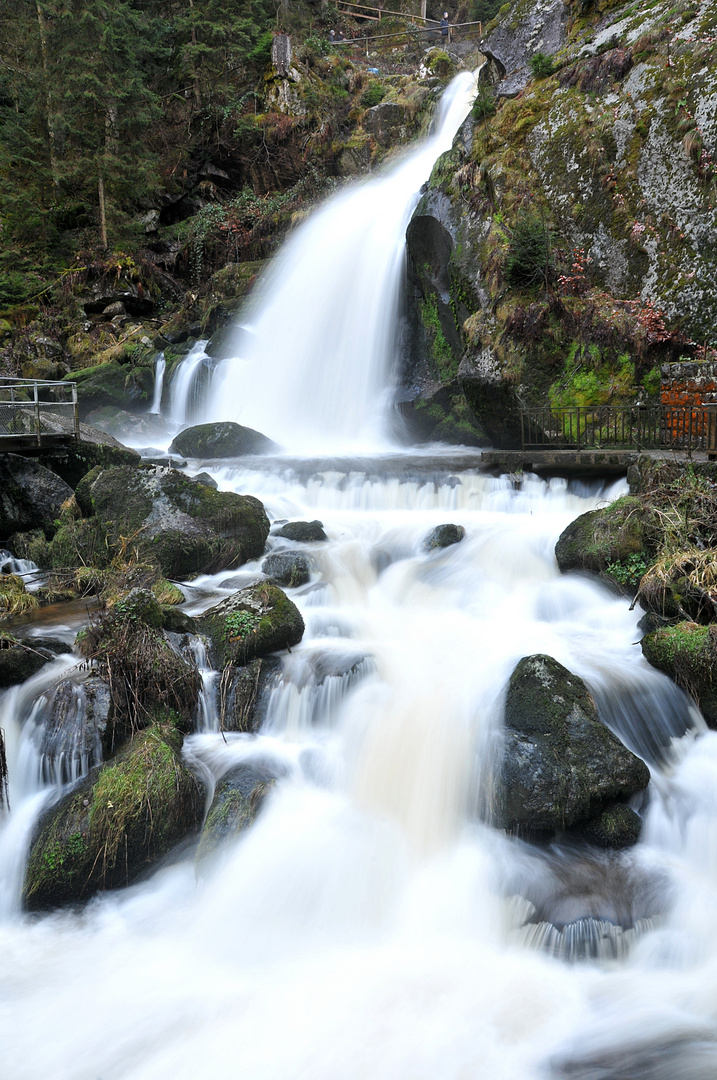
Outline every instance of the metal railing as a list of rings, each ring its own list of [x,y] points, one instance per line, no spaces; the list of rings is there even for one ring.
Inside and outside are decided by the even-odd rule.
[[[689,452],[698,451],[717,452],[717,406],[682,408],[637,405],[624,407],[608,406],[585,406],[553,409],[549,407],[521,411],[522,449],[590,450],[612,449],[669,449]]]
[[[19,444],[40,446],[69,438],[79,439],[80,433],[77,391],[77,384],[73,382],[25,379],[0,377],[0,442],[15,441]]]

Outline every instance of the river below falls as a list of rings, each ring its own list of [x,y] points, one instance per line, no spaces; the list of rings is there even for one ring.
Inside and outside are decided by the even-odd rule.
[[[53,676],[46,670],[2,700],[14,805],[0,835],[3,916],[0,922],[0,1077],[4,1080],[192,1080],[216,1076],[258,1080],[704,1080],[717,1074],[717,740],[678,689],[644,662],[639,645],[639,610],[591,579],[558,573],[552,551],[568,521],[620,493],[623,487],[485,476],[472,457],[407,455],[359,462],[258,461],[207,465],[222,487],[261,497],[272,520],[320,518],[329,541],[301,547],[315,560],[310,584],[289,592],[307,623],[304,641],[289,654],[258,736],[226,735],[204,729],[186,740],[184,753],[209,784],[240,759],[258,755],[286,768],[255,824],[198,877],[190,850],[142,884],[97,900],[82,911],[27,918],[18,907],[23,846],[45,792],[15,777],[34,700]],[[628,853],[608,854],[558,845],[542,849],[511,839],[482,823],[486,779],[495,753],[506,681],[519,657],[546,652],[589,681],[606,721],[652,766],[642,841]],[[257,563],[187,584],[188,610],[196,612],[261,574]],[[434,526],[448,521],[466,527],[465,539],[452,547],[426,553],[422,541]],[[317,685],[307,672],[351,670]]]

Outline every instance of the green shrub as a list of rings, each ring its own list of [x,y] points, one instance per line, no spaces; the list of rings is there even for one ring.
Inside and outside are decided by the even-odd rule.
[[[266,30],[260,35],[252,49],[248,52],[247,57],[250,62],[260,67],[266,66],[270,62],[273,40],[273,34],[272,30]]]
[[[553,275],[552,233],[549,225],[541,215],[534,211],[523,211],[517,219],[510,239],[504,272],[507,283],[515,288],[529,288],[547,284]]]
[[[529,64],[532,74],[537,79],[546,78],[554,73],[555,67],[552,57],[538,50],[530,59]]]
[[[385,88],[378,82],[372,82],[364,91],[361,97],[361,105],[366,108],[374,107],[382,101],[385,95]]]
[[[472,119],[477,123],[482,123],[494,116],[497,110],[497,104],[495,94],[492,87],[485,84],[481,84],[474,100],[471,112]]]

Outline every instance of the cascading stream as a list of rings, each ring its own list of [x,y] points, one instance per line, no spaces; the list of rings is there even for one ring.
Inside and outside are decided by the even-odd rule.
[[[717,1070],[717,941],[713,928],[717,888],[717,742],[683,694],[646,664],[637,643],[639,613],[591,579],[558,573],[552,552],[567,523],[623,489],[486,476],[474,455],[449,451],[427,458],[411,453],[361,460],[253,459],[210,468],[222,488],[259,496],[271,518],[322,519],[329,541],[306,546],[314,567],[309,585],[290,591],[307,625],[304,639],[274,672],[257,736],[217,732],[215,681],[199,644],[193,647],[204,678],[203,713],[184,753],[209,787],[240,761],[272,762],[278,777],[255,824],[198,873],[190,852],[129,890],[100,898],[85,910],[30,919],[18,912],[24,854],[43,802],[58,792],[46,784],[91,768],[94,745],[79,736],[69,759],[44,739],[43,702],[74,661],[64,657],[0,699],[7,746],[12,812],[0,822],[0,1035],[2,1080],[189,1080],[214,1076],[277,1080],[712,1080]],[[440,148],[435,144],[412,181],[385,179],[332,200],[290,243],[238,359],[226,365],[213,391],[212,417],[238,419],[305,450],[320,436],[334,451],[381,437],[381,396],[390,382],[392,323],[406,209]],[[643,754],[654,769],[642,840],[633,850],[611,854],[565,847],[533,848],[486,826],[481,817],[507,678],[522,655],[547,652],[593,686],[605,721]],[[186,583],[190,615],[261,574],[258,563]],[[201,342],[174,377],[174,423],[187,423],[204,355]],[[445,550],[426,551],[426,534],[445,521],[465,527],[465,539]],[[83,728],[82,694],[70,687],[67,699],[77,732]],[[249,371],[257,342],[266,355],[260,384]],[[382,243],[350,249],[354,229],[370,239],[373,224]],[[318,279],[313,254],[319,256],[330,280]],[[391,284],[375,264],[380,248]],[[272,535],[271,549],[292,544]]]

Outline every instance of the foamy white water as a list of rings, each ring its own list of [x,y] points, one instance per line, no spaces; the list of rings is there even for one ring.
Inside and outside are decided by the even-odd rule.
[[[263,432],[284,447],[302,452],[387,446],[386,415],[390,404],[397,312],[405,253],[405,232],[422,184],[428,179],[433,163],[452,143],[456,131],[467,114],[475,93],[475,76],[465,73],[457,77],[441,99],[434,133],[384,175],[343,190],[296,230],[275,262],[263,288],[261,303],[248,324],[236,331],[235,356],[218,366],[207,401],[206,418],[236,421]]]
[[[83,915],[62,914],[29,921],[10,911],[0,925],[3,964],[0,1023],[5,1080],[85,1080],[188,1080],[221,1073],[263,1080],[415,1079],[544,1080],[545,1076],[622,1077],[622,1072],[559,1071],[557,1063],[574,1057],[641,1061],[658,1038],[671,1046],[644,1077],[708,1077],[715,1060],[708,1036],[717,1018],[717,958],[710,909],[717,898],[717,868],[708,856],[717,822],[717,735],[685,736],[656,775],[643,841],[633,852],[610,856],[543,855],[480,824],[476,814],[505,680],[520,655],[546,651],[606,690],[626,684],[649,688],[656,709],[668,702],[667,740],[694,723],[687,700],[641,659],[635,613],[625,601],[584,578],[559,576],[551,551],[568,520],[611,494],[526,478],[523,491],[470,468],[425,482],[387,480],[380,499],[380,461],[367,476],[375,506],[361,508],[363,484],[347,485],[348,475],[298,480],[281,496],[272,473],[234,474],[236,490],[265,488],[270,513],[290,499],[292,516],[322,519],[330,540],[311,549],[317,565],[310,584],[294,592],[308,631],[288,660],[258,737],[197,734],[186,743],[189,759],[216,778],[241,759],[256,757],[279,764],[284,774],[257,823],[199,880],[190,861],[160,872],[149,882],[96,903]],[[578,930],[581,917],[632,948],[618,961],[570,965],[544,952],[566,919]],[[421,543],[432,526],[448,519],[465,526],[466,538],[452,548],[426,554]],[[343,690],[310,680],[308,672],[355,671]],[[38,795],[15,793],[19,833]],[[237,584],[228,573],[194,583],[201,589],[230,589]],[[660,730],[659,711],[641,719],[626,698],[630,721]],[[11,768],[17,760],[18,739],[11,742]]]
[[[258,736],[218,734],[215,679],[200,645],[194,647],[205,685],[196,733],[185,742],[186,759],[209,786],[242,760],[270,761],[280,777],[255,824],[198,876],[190,856],[125,892],[101,897],[83,911],[28,918],[18,911],[24,856],[40,806],[58,790],[42,785],[58,771],[41,764],[42,697],[69,668],[65,659],[0,698],[9,762],[12,812],[0,825],[0,1080],[192,1080],[215,1076],[270,1080],[712,1080],[717,1073],[717,844],[717,740],[682,693],[645,663],[639,647],[638,611],[587,577],[559,576],[552,551],[567,522],[622,489],[486,476],[475,456],[445,451],[360,460],[246,460],[213,470],[222,488],[260,496],[272,518],[322,519],[329,541],[303,547],[315,561],[310,584],[291,592],[306,622],[306,635],[275,675]],[[530,847],[489,828],[482,819],[506,680],[520,656],[547,652],[590,682],[605,721],[648,760],[652,770],[642,841],[628,853]],[[348,302],[347,324],[368,333],[377,367],[364,372],[337,312],[337,294],[312,324],[318,297],[294,277],[285,294],[279,267],[274,287],[284,298],[257,320],[266,366],[257,385],[229,365],[212,409],[302,447],[318,434],[335,448],[376,439],[391,367],[391,322],[381,289],[362,313],[366,328]],[[185,584],[195,613],[261,574],[257,563]],[[174,423],[187,423],[203,355],[201,344],[176,375]],[[462,524],[466,538],[446,550],[426,552],[423,541],[435,524]],[[277,326],[287,312],[293,365],[274,367],[272,312]],[[305,250],[351,234],[353,202],[329,230],[321,226]],[[348,297],[357,269],[327,250],[320,260],[340,274]],[[390,194],[380,185],[355,190],[356,213],[370,190],[378,219]],[[73,776],[91,764],[83,750],[70,754]],[[262,424],[260,396],[272,403]]]

